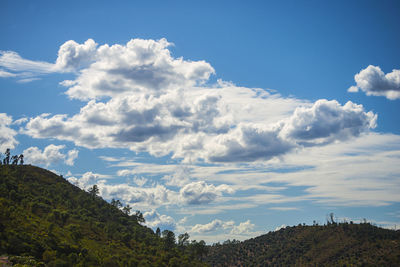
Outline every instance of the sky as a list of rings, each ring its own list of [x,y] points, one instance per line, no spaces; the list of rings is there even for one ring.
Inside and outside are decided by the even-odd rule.
[[[0,3],[0,151],[11,148],[13,154],[24,154],[26,163],[49,169],[85,190],[96,184],[105,200],[117,199],[143,213],[148,227],[173,230],[177,234],[188,232],[191,238],[212,243],[232,239],[245,240],[286,226],[317,223],[324,224],[331,211],[338,221],[368,221],[385,228],[397,228],[400,224],[400,43],[400,3],[396,1],[64,1],[4,1]]]

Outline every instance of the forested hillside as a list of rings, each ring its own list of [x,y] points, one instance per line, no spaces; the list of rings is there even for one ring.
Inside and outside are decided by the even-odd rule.
[[[242,242],[230,241],[208,247],[208,254],[204,242],[190,242],[187,234],[180,235],[177,243],[173,231],[155,232],[139,223],[144,220],[140,212],[131,214],[128,206],[121,210],[121,204],[118,200],[108,203],[98,196],[95,187],[86,192],[71,184],[61,177],[49,171],[29,165],[19,165],[8,162],[0,166],[0,262],[22,263],[27,266],[204,266],[203,259],[211,266],[400,266],[400,231],[384,229],[365,223],[360,224],[331,222],[322,226],[309,226],[301,225],[286,228]]]
[[[323,226],[301,226],[289,227],[242,242],[226,242],[212,246],[206,261],[213,266],[400,266],[400,231],[384,229],[366,223],[358,224],[332,222]]]
[[[14,263],[24,263],[30,266],[186,266],[203,266],[199,259],[204,255],[204,243],[188,242],[187,238],[179,247],[175,242],[175,236],[173,232],[165,231],[161,234],[156,234],[150,229],[137,222],[143,219],[140,213],[130,214],[129,208],[121,211],[118,206],[120,201],[115,201],[112,206],[97,195],[96,188],[92,188],[90,193],[86,192],[71,184],[61,177],[49,171],[29,165],[3,164],[0,168],[0,255],[4,256],[2,260]]]

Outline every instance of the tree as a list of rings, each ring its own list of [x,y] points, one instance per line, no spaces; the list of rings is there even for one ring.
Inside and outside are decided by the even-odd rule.
[[[203,258],[204,255],[205,257],[208,253],[208,249],[204,240],[197,242],[194,239],[190,245],[192,248],[194,254],[198,259],[202,260]]]
[[[132,208],[128,205],[130,204],[126,205],[123,209],[123,212],[127,215],[129,215],[131,211]]]
[[[115,200],[114,197],[111,201],[111,205],[119,209],[120,208],[122,207],[122,202],[121,204],[120,200]]]
[[[156,235],[159,237],[161,237],[161,232],[159,227],[157,227],[156,231]]]
[[[162,237],[164,241],[164,248],[165,250],[169,250],[176,246],[175,245],[176,240],[174,232],[173,232],[169,230],[164,230],[162,233]]]
[[[9,165],[10,161],[10,150],[11,149],[7,148],[5,153],[5,157],[3,161],[4,166],[5,165]]]
[[[93,185],[88,191],[90,195],[94,198],[98,196],[99,192],[98,186],[97,185]]]
[[[188,233],[183,233],[185,234],[180,234],[178,237],[178,247],[182,248],[188,246],[189,244],[189,239],[190,237]]]
[[[18,164],[19,156],[15,155],[14,154],[11,158],[12,162],[12,165],[17,165]]]
[[[145,220],[142,213],[138,210],[137,210],[134,216],[135,216],[138,222],[140,223],[144,223],[145,221]]]
[[[24,163],[24,159],[22,158],[24,158],[23,154],[21,154],[19,155],[20,165],[23,165]]]

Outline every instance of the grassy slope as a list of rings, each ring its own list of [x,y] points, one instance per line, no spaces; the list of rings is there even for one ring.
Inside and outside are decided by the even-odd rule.
[[[210,252],[207,261],[214,266],[288,266],[292,265],[299,266],[400,266],[400,231],[396,231],[380,228],[367,223],[361,224],[344,224],[332,224],[324,226],[303,226],[289,227],[236,244],[229,244],[213,246]]]
[[[135,216],[128,216],[99,197],[92,197],[86,192],[71,184],[61,177],[49,171],[37,167],[26,165],[22,166],[2,165],[0,169],[0,255],[8,255],[31,256],[35,266],[44,263],[49,266],[162,266],[174,264],[181,266],[197,266],[201,264],[188,255],[185,255],[175,247],[166,248],[163,239],[155,235],[152,230],[139,224]]]

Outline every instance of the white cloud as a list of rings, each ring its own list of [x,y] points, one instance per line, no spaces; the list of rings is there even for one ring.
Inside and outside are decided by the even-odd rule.
[[[176,168],[176,169],[173,174],[166,175],[162,178],[161,179],[167,182],[164,183],[169,186],[174,186],[181,187],[185,185],[190,183],[190,168],[183,166],[182,167]]]
[[[199,181],[197,182],[193,182],[182,187],[179,192],[182,203],[193,204],[206,204],[214,201],[221,196],[224,191],[230,194],[234,192],[232,188],[225,184],[217,186],[211,185],[213,184],[208,184],[203,181]]]
[[[73,149],[73,150],[68,151],[65,161],[65,164],[71,166],[73,166],[75,161],[78,156],[79,152],[77,149]]]
[[[231,221],[224,222],[218,219],[216,219],[211,222],[206,224],[196,224],[196,225],[192,227],[190,231],[196,233],[208,233],[213,232],[218,230],[223,229],[231,228],[234,224],[234,223],[235,222]]]
[[[13,149],[18,143],[18,141],[14,138],[17,134],[17,132],[13,129],[9,127],[12,123],[13,121],[11,116],[9,116],[5,113],[0,113],[0,152],[2,153],[8,148]]]
[[[135,176],[133,179],[133,182],[140,187],[143,187],[147,182],[149,180],[144,177],[139,177]]]
[[[15,77],[16,75],[16,74],[5,71],[1,69],[0,70],[0,77],[4,78],[11,77]]]
[[[44,148],[43,152],[37,147],[30,147],[24,150],[23,152],[25,160],[28,163],[42,165],[46,166],[46,167],[50,165],[59,163],[59,162],[63,161],[66,165],[73,166],[75,160],[78,156],[79,151],[75,149],[68,151],[66,155],[60,151],[66,147],[63,145],[55,145],[51,144]]]
[[[153,210],[143,213],[143,215],[146,221],[145,224],[149,227],[154,229],[158,227],[162,230],[168,229],[169,230],[174,231],[177,227],[177,225],[175,221],[171,216],[165,215],[161,215],[157,212],[154,210]]]
[[[368,95],[380,96],[384,96],[391,100],[400,99],[400,70],[394,69],[389,73],[385,74],[379,66],[368,65],[368,67],[362,70],[357,74],[354,77],[357,86],[352,86],[347,90],[350,92],[358,92],[360,88],[363,91]]]
[[[187,61],[180,58],[175,59],[171,55],[167,47],[171,45],[166,39],[161,39],[157,41],[151,40],[133,39],[125,45],[102,45],[96,51],[96,56],[95,60],[88,68],[84,69],[76,80],[64,81],[62,84],[68,87],[67,95],[72,98],[84,100],[100,98],[106,96],[112,97],[126,93],[133,93],[153,91],[164,91],[172,87],[183,87],[192,86],[207,80],[214,70],[209,64],[203,61]],[[63,45],[60,49],[59,56],[60,62],[64,62],[62,55],[67,54],[69,59],[71,58],[68,53],[63,52],[68,47],[75,49],[80,46],[86,47],[90,47],[88,54],[92,55],[95,44],[93,40],[89,40],[83,45],[79,45],[70,41]]]
[[[67,71],[73,71],[86,66],[90,63],[94,61],[96,53],[97,44],[92,39],[88,39],[84,44],[79,44],[72,40],[65,42],[60,48],[58,52],[58,56],[56,62],[56,69],[62,71],[60,72]]]
[[[262,90],[235,86],[231,83],[220,81],[214,86],[206,86],[202,84],[214,71],[208,63],[187,61],[180,58],[173,58],[167,48],[169,43],[163,39],[158,41],[135,39],[125,45],[101,46],[97,48],[96,55],[92,57],[93,63],[82,69],[76,80],[63,83],[69,88],[66,93],[71,97],[89,102],[75,116],[44,114],[32,119],[26,124],[25,133],[36,138],[54,138],[71,141],[77,145],[92,148],[129,148],[134,151],[145,151],[156,157],[171,154],[173,158],[179,158],[188,163],[197,161],[220,162],[249,162],[261,160],[269,160],[286,154],[305,145],[323,144],[355,137],[376,125],[376,116],[371,112],[365,112],[362,106],[348,102],[343,106],[335,101],[319,100],[312,105],[305,101],[285,97]],[[93,40],[82,45],[71,43],[73,47],[80,46],[93,48],[89,55],[96,46]],[[109,97],[107,101],[99,102],[95,99]]]
[[[11,51],[0,51],[0,66],[6,70],[0,70],[0,77],[6,78],[9,77],[17,77],[26,78],[22,80],[28,81],[30,79],[39,75],[42,75],[54,72],[54,64],[48,63],[49,62],[36,61],[28,60],[21,57],[18,53]]]
[[[283,225],[276,227],[274,231],[278,231],[287,227],[285,224],[281,224]]]
[[[231,231],[231,234],[243,235],[244,234],[250,234],[253,230],[255,226],[255,225],[250,222],[250,220],[245,221],[247,222],[243,222],[238,225],[239,226],[234,226]]]
[[[239,225],[235,225],[235,222],[231,220],[229,221],[224,221],[217,219],[215,219],[209,223],[203,224],[197,224],[190,228],[188,231],[194,239],[201,239],[207,242],[223,241],[229,239],[243,240],[263,234],[263,232],[259,231],[254,231],[255,225],[249,220],[239,223]]]
[[[68,177],[67,180],[71,183],[85,190],[86,190],[95,184],[99,183],[101,180],[99,179],[106,178],[106,176],[99,174],[91,172],[86,172],[79,178],[77,178],[73,176]]]
[[[336,101],[319,100],[314,103],[312,107],[300,107],[296,109],[291,117],[285,122],[280,134],[287,138],[295,140],[298,144],[308,145],[325,144],[330,143],[336,140],[346,140],[352,137],[356,137],[371,128],[376,128],[377,115],[371,112],[365,112],[363,106],[355,104],[350,101],[343,106]]]

